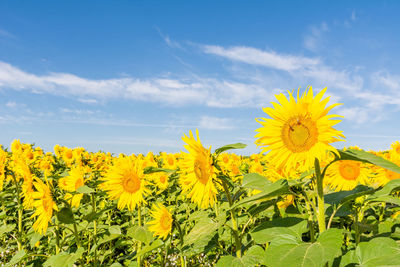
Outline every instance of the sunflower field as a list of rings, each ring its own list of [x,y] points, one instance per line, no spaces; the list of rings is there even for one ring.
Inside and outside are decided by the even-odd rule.
[[[345,135],[332,127],[340,122],[341,116],[328,114],[338,104],[328,105],[329,97],[324,98],[325,89],[315,95],[310,86],[303,94],[290,92],[288,97],[282,94],[276,96],[277,102],[264,109],[269,118],[259,118],[260,128],[256,130],[255,142],[261,149],[260,153],[245,157],[234,153],[247,145],[239,143],[227,145],[214,150],[202,144],[197,130],[181,137],[185,152],[172,153],[117,155],[104,152],[91,153],[80,147],[74,149],[56,145],[53,152],[45,152],[40,147],[14,140],[8,149],[0,146],[0,262],[2,266],[269,266],[400,266],[400,142],[394,142],[388,151],[365,151],[357,147],[337,149],[331,144],[345,139]]]

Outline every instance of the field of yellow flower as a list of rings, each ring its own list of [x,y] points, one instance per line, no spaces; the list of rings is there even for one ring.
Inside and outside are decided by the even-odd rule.
[[[314,96],[311,86],[303,94],[290,92],[288,98],[282,94],[276,96],[278,102],[263,110],[270,117],[257,119],[261,126],[257,131],[255,143],[262,149],[262,153],[245,156],[234,154],[230,150],[245,148],[245,143],[230,144],[214,150],[201,143],[198,131],[182,135],[182,145],[186,152],[176,153],[116,155],[103,152],[91,153],[80,147],[74,149],[56,145],[53,152],[45,152],[40,147],[14,140],[9,149],[0,147],[0,263],[9,266],[230,266],[400,266],[400,143],[395,141],[387,151],[365,151],[357,147],[337,149],[330,144],[345,139],[344,133],[333,128],[340,120],[340,116],[327,114],[338,104],[327,106],[329,98],[323,98],[326,88]]]

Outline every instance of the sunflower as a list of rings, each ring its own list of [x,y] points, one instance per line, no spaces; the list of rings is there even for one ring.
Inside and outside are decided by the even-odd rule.
[[[102,189],[106,191],[111,200],[118,199],[118,208],[122,210],[127,206],[130,211],[142,203],[146,203],[144,197],[149,194],[149,190],[146,187],[147,182],[144,178],[143,169],[143,163],[144,159],[140,156],[135,159],[131,157],[124,157],[122,158],[116,158],[114,164],[107,172],[104,178],[104,182],[101,187]]]
[[[39,178],[35,178],[35,181],[33,181],[34,188],[38,191],[31,193],[34,200],[33,205],[35,207],[35,211],[32,217],[38,217],[33,225],[33,229],[43,235],[47,231],[48,224],[51,220],[53,214],[53,210],[58,210],[57,206],[52,197],[49,186],[44,183]]]
[[[375,167],[375,171],[376,171],[375,175],[375,179],[379,186],[387,184],[390,180],[400,179],[400,173],[397,173],[390,170],[379,167]],[[389,161],[390,161],[399,166],[400,166],[400,158],[398,153],[396,150],[397,147],[391,147],[393,148],[386,153],[379,155],[382,157]]]
[[[3,189],[3,186],[6,174],[5,175],[5,170],[7,163],[7,159],[8,153],[2,149],[1,144],[0,147],[0,191],[4,190]]]
[[[160,190],[160,191],[164,191],[168,186],[168,175],[164,172],[154,172],[154,173],[149,174],[150,178]]]
[[[311,85],[307,91],[300,98],[298,90],[297,97],[297,101],[289,91],[289,100],[282,94],[276,95],[279,104],[272,102],[273,108],[265,108],[262,110],[272,118],[267,118],[255,119],[263,126],[255,131],[259,133],[254,137],[258,138],[255,143],[262,148],[262,152],[268,152],[268,160],[279,169],[283,168],[288,169],[301,168],[305,171],[310,169],[314,165],[315,157],[321,160],[327,156],[327,151],[338,152],[330,143],[341,141],[340,137],[344,137],[341,132],[331,127],[335,125],[341,121],[330,119],[341,116],[336,115],[327,115],[330,110],[340,104],[334,104],[326,107],[330,97],[321,100],[326,91],[326,87],[314,97]],[[297,166],[299,162],[301,166]]]
[[[373,181],[369,178],[372,176],[371,169],[371,165],[357,161],[349,160],[342,160],[334,162],[331,166],[330,165],[327,169],[324,182],[337,191],[346,190],[351,190],[355,188],[358,184],[362,184],[366,185]]]
[[[84,185],[85,181],[85,172],[83,168],[81,167],[73,167],[69,172],[69,176],[64,177],[59,180],[59,186],[64,190],[71,192],[76,192],[77,189]],[[81,194],[76,194],[74,195],[70,194],[66,194],[65,199],[69,201],[70,201],[70,205],[73,207],[79,207],[80,202],[83,196],[82,192]]]
[[[183,192],[188,194],[187,196],[202,209],[205,209],[213,205],[216,198],[217,189],[216,188],[213,181],[216,176],[214,167],[212,163],[211,146],[207,149],[202,146],[197,129],[196,131],[197,141],[194,137],[192,132],[190,130],[190,138],[185,135],[181,139],[188,145],[183,145],[188,151],[190,153],[183,153],[183,158],[180,164],[180,182]]]
[[[151,217],[155,220],[148,222],[149,227],[148,229],[152,232],[153,232],[155,236],[159,236],[161,238],[166,239],[169,233],[171,232],[173,220],[171,214],[167,208],[161,204],[155,205],[157,204],[153,204],[153,209],[150,211]]]

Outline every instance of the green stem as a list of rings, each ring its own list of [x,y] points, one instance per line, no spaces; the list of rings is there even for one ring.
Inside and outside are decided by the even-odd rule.
[[[138,206],[138,222],[139,226],[142,226],[141,211],[141,206]],[[141,243],[139,240],[138,244],[137,253],[139,254],[141,250]],[[138,256],[138,261],[137,259],[138,265],[140,267],[141,265],[141,258],[142,257]]]
[[[325,217],[324,199],[323,186],[323,178],[324,178],[321,174],[321,173],[319,161],[316,157],[315,162],[315,171],[317,183],[317,188],[318,208],[317,218],[318,220],[319,232],[321,233],[326,230]]]
[[[236,215],[234,211],[235,210],[231,208],[230,210],[232,221],[233,230],[233,234],[235,239],[236,251],[236,256],[239,258],[241,258],[241,249],[242,245],[241,243],[240,236],[236,219]],[[221,179],[223,187],[227,197],[229,204],[230,208],[231,207],[233,206],[233,202],[228,188],[224,180],[222,179]]]
[[[74,233],[77,245],[78,248],[82,247],[81,246],[80,240],[77,228],[77,227],[75,220],[73,224],[74,228]]]
[[[60,247],[59,232],[60,231],[59,224],[58,220],[57,219],[56,226],[55,234],[56,240],[56,253],[57,255],[60,251]]]
[[[315,234],[314,223],[313,214],[310,205],[307,198],[306,200],[305,198],[305,202],[308,215],[308,223],[310,230],[310,236],[311,242],[314,242],[315,240]]]
[[[174,222],[178,230],[180,238],[180,255],[181,265],[182,267],[186,267],[186,260],[183,255],[182,250],[184,242],[184,236],[179,223],[174,218]]]
[[[355,240],[357,246],[358,245],[360,241],[360,232],[358,222],[358,212],[357,210],[355,215],[354,222],[355,236]]]
[[[18,183],[15,177],[15,175],[16,174],[12,173],[12,177],[16,187],[17,194],[16,199],[17,197],[18,209],[18,236],[17,241],[18,251],[21,251],[22,249],[22,237],[23,233],[22,232],[22,224],[23,208],[21,202],[20,188]]]
[[[93,222],[93,240],[95,248],[94,251],[94,267],[98,266],[97,265],[97,223],[96,218]],[[91,194],[92,199],[92,203],[93,213],[96,214],[96,205],[95,194]]]

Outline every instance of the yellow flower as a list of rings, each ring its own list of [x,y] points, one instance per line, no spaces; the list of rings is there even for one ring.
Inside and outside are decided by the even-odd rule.
[[[400,179],[400,173],[398,173],[379,167],[374,167],[375,171],[376,171],[375,175],[375,179],[379,186],[387,184],[390,180]],[[396,149],[397,148],[392,146],[393,149],[389,150],[387,153],[379,155],[389,161],[390,161],[399,166],[400,166],[400,157],[397,153]]]
[[[369,184],[370,180],[369,178],[372,174],[371,173],[371,166],[357,161],[349,160],[342,160],[335,162],[330,166],[327,169],[325,177],[325,183],[336,189],[336,191],[347,190],[351,190],[355,188],[359,184]]]
[[[263,126],[257,130],[256,145],[262,147],[262,152],[268,152],[268,160],[278,168],[293,169],[300,167],[305,171],[313,167],[315,158],[322,160],[326,157],[327,151],[338,152],[330,143],[341,141],[340,137],[344,137],[340,131],[335,130],[332,126],[336,125],[341,120],[330,120],[339,115],[327,115],[330,110],[340,104],[334,104],[328,107],[325,107],[329,100],[329,97],[322,100],[326,87],[314,97],[312,89],[310,85],[308,92],[304,92],[301,97],[297,93],[297,101],[290,92],[288,100],[283,94],[276,95],[279,104],[272,102],[273,108],[263,108],[264,112],[268,114],[271,118],[267,118],[255,119]]]
[[[64,190],[71,192],[76,192],[76,190],[80,187],[84,185],[85,181],[84,176],[85,178],[85,173],[84,168],[80,167],[73,167],[69,172],[69,176],[64,177],[59,180],[59,186]],[[65,197],[66,200],[69,200],[72,207],[79,207],[80,202],[83,196],[82,192],[79,194],[74,194],[76,195],[68,194]]]
[[[2,148],[0,144],[0,191],[4,190],[3,189],[3,186],[5,178],[5,169],[7,162],[7,152],[5,152]]]
[[[148,224],[149,226],[149,230],[154,233],[155,236],[159,236],[161,238],[166,239],[169,233],[171,232],[173,219],[171,214],[166,207],[161,204],[155,205],[157,204],[153,204],[153,209],[154,210],[150,211],[151,216],[154,220],[149,222]]]
[[[33,205],[35,207],[35,211],[32,217],[38,217],[33,225],[33,229],[43,235],[47,230],[48,224],[51,220],[53,214],[53,210],[58,210],[57,206],[52,197],[49,186],[43,183],[43,181],[36,177],[33,184],[37,192],[33,192],[32,195],[34,200]]]
[[[177,168],[177,160],[175,154],[171,154],[163,152],[162,151],[161,156],[163,160],[163,168],[174,170]]]
[[[214,184],[215,174],[214,166],[212,165],[211,146],[207,149],[202,146],[198,133],[198,130],[196,130],[197,141],[194,137],[192,132],[190,130],[190,137],[185,136],[181,139],[188,145],[183,145],[190,153],[184,153],[184,156],[180,165],[180,183],[184,193],[188,193],[188,197],[201,208],[205,209],[213,205],[216,198],[217,191]]]
[[[14,153],[22,153],[22,145],[19,139],[15,139],[11,144],[11,151]]]
[[[277,202],[277,205],[279,209],[286,209],[286,208],[294,203],[294,196],[292,195],[286,195],[283,199],[282,201]]]
[[[141,157],[134,159],[130,157],[125,157],[121,158],[117,158],[114,164],[107,172],[103,180],[106,181],[101,186],[102,189],[106,191],[111,200],[118,199],[118,208],[122,209],[127,206],[130,211],[142,203],[146,203],[144,197],[149,194],[149,190],[146,187],[147,182],[144,178],[143,169],[143,158]]]
[[[150,174],[150,178],[156,185],[160,190],[161,191],[165,190],[168,186],[168,175],[164,172],[157,172]]]

